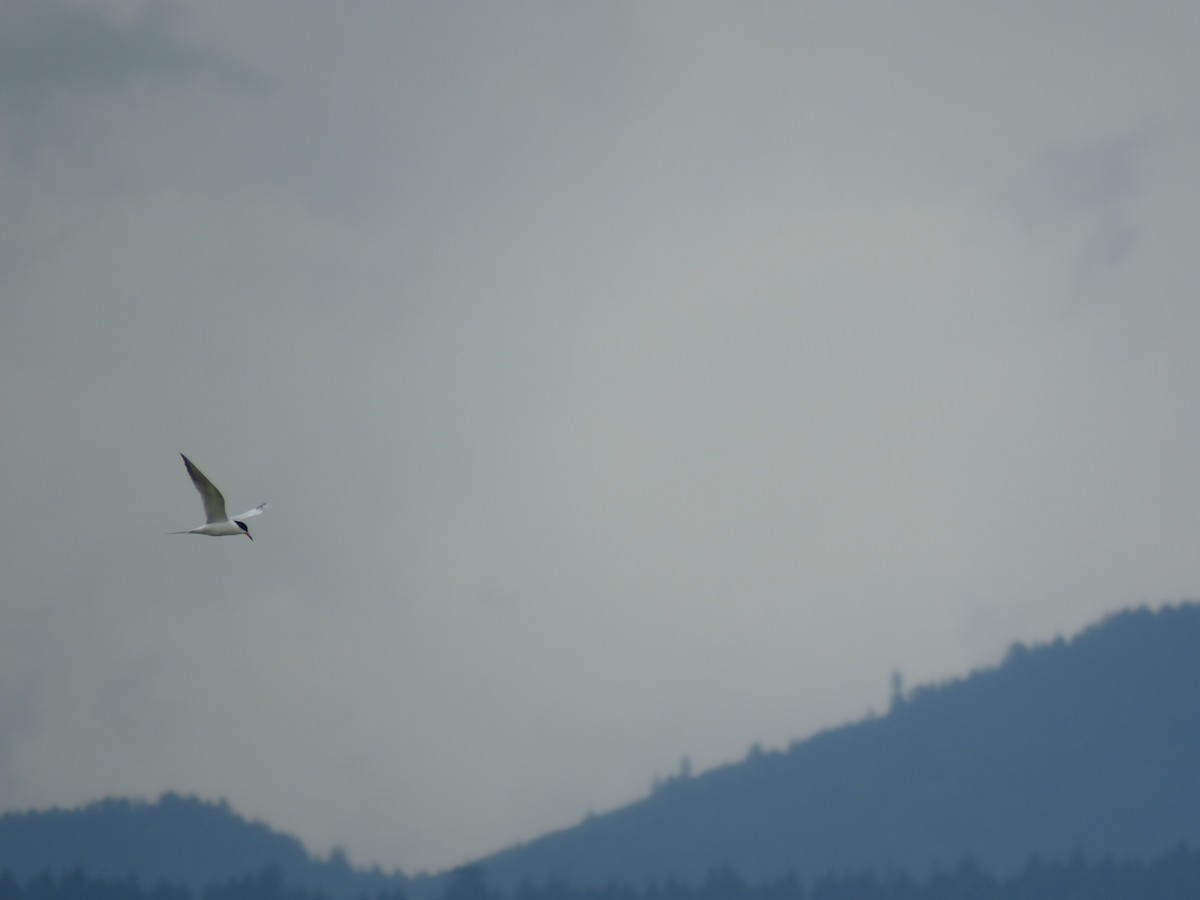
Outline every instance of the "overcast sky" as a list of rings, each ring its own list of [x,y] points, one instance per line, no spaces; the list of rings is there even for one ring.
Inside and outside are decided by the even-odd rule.
[[[1200,595],[1200,308],[1198,297],[1200,6],[1182,2],[476,3],[3,0],[0,28],[0,809],[72,805],[115,794],[152,798],[167,789],[220,798],[325,852],[413,872],[452,865],[636,799],[689,755],[697,772],[886,708],[891,672],[913,685],[996,663],[1013,641],[1049,640],[1123,607]],[[240,510],[269,501],[249,540],[165,535],[204,518],[177,453],[186,452]]]

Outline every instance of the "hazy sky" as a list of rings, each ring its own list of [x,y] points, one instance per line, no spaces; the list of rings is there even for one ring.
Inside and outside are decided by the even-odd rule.
[[[0,20],[0,809],[79,804],[109,794],[199,793],[299,836],[318,854],[342,844],[353,861],[416,870],[449,866],[635,799],[688,755],[698,771],[885,708],[893,670],[912,685],[999,661],[1010,642],[1050,639],[1124,606],[1197,597],[1200,580],[1200,306],[1198,299],[1200,8],[1189,2],[463,3],[3,0]],[[203,521],[178,453],[187,452],[238,510],[269,501],[249,540],[163,535]]]

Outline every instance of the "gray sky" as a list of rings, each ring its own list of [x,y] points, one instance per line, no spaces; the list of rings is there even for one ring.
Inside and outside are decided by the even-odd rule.
[[[637,798],[688,754],[698,771],[884,708],[893,669],[913,684],[996,662],[1012,641],[1049,639],[1123,606],[1195,597],[1200,579],[1200,311],[1196,299],[1200,63],[1193,48],[1200,8],[1183,2],[450,4],[7,0],[0,8],[0,634],[0,809],[79,803],[110,794],[200,793],[298,835],[317,853],[342,844],[354,861],[415,870],[448,866]],[[270,502],[250,541],[163,536],[203,518],[178,451],[185,451],[224,491],[233,510]]]

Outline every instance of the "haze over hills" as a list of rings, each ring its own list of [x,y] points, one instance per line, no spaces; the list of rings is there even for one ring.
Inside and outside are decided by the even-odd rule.
[[[1181,841],[1200,841],[1200,691],[1200,606],[1186,604],[1153,612],[1144,608],[1115,615],[1067,640],[1033,648],[1014,644],[1001,666],[895,697],[888,714],[821,733],[779,752],[752,751],[746,759],[691,778],[675,778],[639,802],[478,861],[493,881],[504,884],[555,877],[577,885],[675,876],[693,880],[726,863],[752,880],[792,870],[805,879],[833,870],[906,868],[921,873],[934,864],[952,865],[966,854],[1001,871],[1014,871],[1034,854],[1061,859],[1076,850],[1137,856],[1161,852]]]
[[[0,816],[0,867],[22,880],[43,872],[66,873],[80,865],[92,876],[121,877],[134,873],[145,884],[163,881],[185,885],[196,891],[232,879],[256,875],[266,869],[276,869],[289,884],[340,898],[408,887],[403,874],[351,868],[343,854],[335,852],[327,861],[313,858],[298,839],[238,816],[224,801],[215,803],[167,792],[154,803],[111,798],[77,809],[8,813]]]
[[[1073,638],[1031,648],[1015,644],[1001,665],[948,682],[895,693],[888,714],[826,731],[778,751],[753,750],[745,759],[696,776],[670,778],[643,800],[477,861],[489,883],[504,886],[557,879],[579,886],[673,877],[697,883],[713,870],[727,865],[748,880],[770,879],[791,871],[806,881],[833,871],[906,869],[918,875],[969,856],[990,868],[1013,873],[1034,856],[1063,860],[1077,850],[1121,857],[1154,857],[1181,843],[1200,844],[1200,693],[1200,605],[1185,604],[1158,610],[1139,609],[1112,616]],[[314,860],[295,839],[239,817],[225,805],[167,794],[154,803],[113,799],[78,809],[0,815],[0,866],[23,876],[82,865],[91,873],[176,881],[197,887],[277,866],[289,883],[340,897],[400,889],[426,897],[444,882],[352,869],[342,855]]]

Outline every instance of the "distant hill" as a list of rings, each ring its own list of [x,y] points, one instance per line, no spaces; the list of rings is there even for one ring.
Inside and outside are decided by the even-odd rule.
[[[999,667],[895,697],[888,714],[821,733],[779,752],[753,751],[745,760],[693,777],[674,777],[642,801],[477,861],[490,883],[510,886],[525,878],[541,883],[552,878],[579,885],[670,877],[699,881],[713,868],[728,864],[748,879],[769,878],[790,870],[806,880],[834,871],[903,868],[920,874],[935,865],[952,866],[965,855],[1000,871],[1015,872],[1034,855],[1066,859],[1074,850],[1129,857],[1156,855],[1181,842],[1200,843],[1200,606],[1186,604],[1153,612],[1143,608],[1112,616],[1071,639],[1033,648],[1015,644]]]
[[[692,777],[672,777],[644,800],[483,859],[465,871],[498,887],[557,880],[581,887],[616,882],[635,884],[672,877],[700,885],[714,870],[736,871],[746,881],[765,882],[790,872],[807,884],[830,873],[906,870],[919,877],[935,866],[951,869],[967,856],[992,871],[1015,874],[1033,857],[1064,860],[1080,849],[1093,857],[1150,858],[1181,844],[1200,845],[1200,605],[1185,604],[1153,612],[1143,608],[1112,616],[1071,639],[1033,647],[1014,644],[1001,666],[895,696],[888,714],[817,734],[782,751],[753,750],[745,760]],[[289,886],[340,898],[404,891],[414,898],[438,897],[445,888],[459,900],[476,895],[472,882],[450,874],[419,879],[351,868],[343,855],[314,859],[295,838],[239,816],[226,805],[168,793],[155,802],[109,799],[78,809],[0,814],[0,866],[18,879],[83,867],[91,878],[136,875],[143,885],[162,880],[187,885],[199,896],[205,886],[258,877],[272,867]]]
[[[337,897],[349,897],[407,888],[403,875],[353,869],[339,852],[326,861],[311,858],[298,840],[235,814],[223,801],[216,804],[167,792],[154,803],[116,799],[104,800],[79,809],[8,813],[0,816],[0,870],[6,869],[20,880],[43,872],[62,873],[81,865],[92,876],[123,877],[132,873],[145,885],[162,880],[182,884],[196,890],[233,879],[259,876],[267,868],[277,868],[288,884]]]

